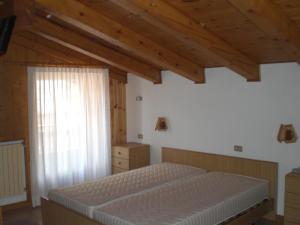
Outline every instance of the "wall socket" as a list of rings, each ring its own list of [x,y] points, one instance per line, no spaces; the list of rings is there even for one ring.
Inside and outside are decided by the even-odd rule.
[[[143,134],[139,134],[137,135],[138,139],[143,139]]]
[[[143,97],[141,96],[136,96],[136,101],[143,101]]]
[[[243,146],[235,145],[234,146],[234,151],[239,152],[243,152]]]

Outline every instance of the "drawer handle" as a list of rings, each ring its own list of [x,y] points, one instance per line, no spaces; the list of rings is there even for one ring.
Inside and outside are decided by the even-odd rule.
[[[121,155],[121,152],[118,152],[119,155]]]
[[[119,165],[121,165],[121,162],[118,162]]]

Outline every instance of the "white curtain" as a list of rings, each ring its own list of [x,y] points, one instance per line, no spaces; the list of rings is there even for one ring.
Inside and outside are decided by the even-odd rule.
[[[55,188],[74,184],[98,178],[110,174],[110,145],[110,133],[109,90],[108,71],[101,69],[73,68],[60,68],[28,67],[29,87],[30,143],[31,155],[32,200],[34,206],[39,205],[41,196],[46,196],[49,190]]]

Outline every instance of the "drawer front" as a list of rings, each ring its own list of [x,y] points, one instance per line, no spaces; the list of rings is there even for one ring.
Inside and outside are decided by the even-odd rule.
[[[288,176],[286,182],[286,191],[288,192],[295,193],[299,193],[300,195],[300,178],[292,176]]]
[[[122,147],[118,146],[114,146],[112,151],[112,155],[115,157],[121,157],[119,158],[129,159],[129,149],[127,148]]]
[[[112,170],[112,174],[116,174],[128,171],[129,170],[121,169],[123,168],[113,167]]]
[[[117,167],[122,169],[129,170],[129,161],[130,160],[116,157],[113,157],[112,162],[113,167]]]
[[[293,222],[291,223],[296,223],[300,224],[300,209],[293,208],[287,207],[286,206],[285,213],[285,220],[288,221]]]
[[[287,191],[286,194],[285,204],[287,207],[298,208],[300,209],[300,194],[288,193]]]

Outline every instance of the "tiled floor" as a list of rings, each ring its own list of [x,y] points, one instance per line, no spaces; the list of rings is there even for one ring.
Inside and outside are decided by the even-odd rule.
[[[38,208],[32,209],[31,207],[27,207],[25,208],[24,208],[8,212],[4,214],[4,225],[25,225],[23,224],[30,225],[42,225],[42,219],[41,212],[40,208]],[[265,221],[261,221],[257,223],[255,224],[257,225],[275,225],[273,224]]]

